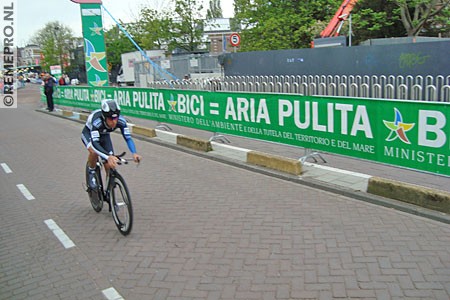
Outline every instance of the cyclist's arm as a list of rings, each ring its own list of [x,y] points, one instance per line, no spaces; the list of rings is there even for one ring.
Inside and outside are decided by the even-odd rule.
[[[130,137],[132,136],[125,136],[124,134],[124,137],[126,141],[128,147],[131,153],[133,154],[137,153],[136,151],[136,147],[134,142],[132,138]]]
[[[132,154],[136,154],[136,147],[131,135],[129,128],[127,125],[125,120],[119,119],[120,124],[120,128],[122,135],[124,138],[130,151]]]
[[[140,163],[141,159],[143,158],[138,154],[137,153],[135,144],[131,136],[129,128],[128,128],[125,119],[124,122],[122,125],[124,125],[124,127],[120,127],[121,129],[122,134],[128,146],[128,147],[132,154],[134,162],[139,163]]]

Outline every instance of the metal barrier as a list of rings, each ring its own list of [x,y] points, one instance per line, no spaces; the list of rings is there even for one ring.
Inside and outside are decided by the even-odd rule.
[[[221,75],[221,67],[218,62],[218,55],[202,54],[187,54],[183,55],[176,55],[169,58],[156,58],[152,61],[162,69],[163,69],[169,73],[157,71],[154,66],[145,61],[141,61],[135,62],[134,67],[135,86],[140,87],[148,87],[153,81],[162,81],[166,79],[172,79],[171,74],[180,79],[173,83],[177,89],[195,89],[199,90],[204,88],[203,87],[200,80],[195,80],[196,82],[190,79],[203,78],[208,78]]]
[[[313,75],[281,76],[228,76],[221,78],[215,78],[175,81],[171,83],[175,89],[207,90],[213,91],[251,92],[274,93],[283,93],[309,95],[374,98],[432,101],[450,102],[450,75],[429,76],[395,76],[391,75],[369,76],[350,75],[350,76]],[[155,88],[170,88],[169,84],[165,82],[149,82],[146,87]]]

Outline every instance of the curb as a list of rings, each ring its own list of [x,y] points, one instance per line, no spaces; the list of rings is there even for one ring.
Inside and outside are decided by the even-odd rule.
[[[388,198],[390,198],[441,212],[446,213],[450,213],[450,193],[447,192],[419,186],[378,177],[373,177],[369,179],[369,183],[367,191],[368,193]]]
[[[155,129],[146,128],[141,126],[135,125],[130,126],[132,129],[132,133],[135,134],[144,136],[152,138],[157,136]]]
[[[302,165],[300,161],[296,160],[268,154],[261,152],[255,151],[251,151],[247,153],[247,157],[246,162],[252,164],[258,165],[264,167],[287,173],[294,175],[300,175],[302,170]]]
[[[377,196],[402,202],[407,206],[404,211],[434,219],[441,222],[450,223],[450,193],[443,191],[378,177],[328,167],[306,162],[302,164],[299,160],[292,159],[219,143],[186,136],[162,130],[143,127],[131,124],[133,134],[151,139],[155,138],[164,142],[201,152],[207,153],[213,156],[224,156],[243,163],[270,169],[294,176],[304,182],[312,180],[323,182],[317,186],[330,185],[331,178],[341,178],[346,177],[350,183],[346,185],[344,180],[340,183],[331,183],[333,185],[340,186],[347,191],[351,189],[355,193],[363,192],[369,195]],[[84,121],[88,115],[65,110],[56,110],[56,114],[37,109],[37,111],[73,120]],[[354,180],[361,180],[360,187],[355,191]],[[390,207],[382,200],[376,200],[375,203]],[[421,208],[433,210],[429,213],[424,213]],[[418,209],[411,208],[411,205],[418,207]],[[396,208],[400,205],[396,204]]]
[[[210,141],[208,141],[196,138],[184,136],[185,135],[178,135],[176,141],[177,145],[178,145],[190,148],[194,150],[206,152],[213,151],[212,146]]]

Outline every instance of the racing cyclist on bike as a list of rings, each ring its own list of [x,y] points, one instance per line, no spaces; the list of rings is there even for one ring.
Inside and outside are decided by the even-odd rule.
[[[119,128],[132,154],[133,158],[136,163],[140,162],[142,157],[136,153],[136,148],[125,119],[120,114],[120,107],[116,100],[106,99],[101,101],[101,109],[95,110],[89,115],[81,136],[81,138],[89,153],[88,157],[89,177],[89,186],[92,190],[97,188],[97,184],[95,181],[95,170],[98,157],[99,156],[106,161],[104,165],[105,166],[106,174],[108,174],[109,168],[115,168],[119,159],[113,155],[113,147],[110,136],[110,132],[114,131],[115,129]]]

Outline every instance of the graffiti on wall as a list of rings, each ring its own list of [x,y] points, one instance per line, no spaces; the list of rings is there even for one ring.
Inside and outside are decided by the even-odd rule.
[[[399,61],[399,65],[401,69],[411,69],[418,66],[425,64],[430,57],[430,55],[423,55],[420,53],[401,53],[400,56]]]

